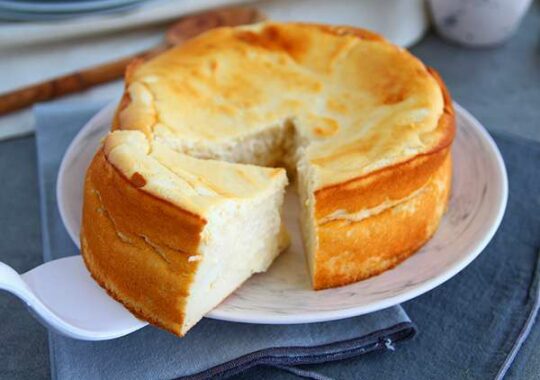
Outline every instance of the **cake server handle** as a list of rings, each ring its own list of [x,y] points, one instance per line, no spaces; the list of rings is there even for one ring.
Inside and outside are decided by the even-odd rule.
[[[46,327],[50,328],[63,335],[73,337],[77,337],[73,334],[76,333],[71,325],[58,316],[53,312],[38,298],[34,292],[17,271],[7,264],[0,262],[0,289],[8,292],[14,295],[24,302],[28,309],[34,317]]]

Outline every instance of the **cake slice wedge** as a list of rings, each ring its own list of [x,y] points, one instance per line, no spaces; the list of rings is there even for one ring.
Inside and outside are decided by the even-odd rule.
[[[81,241],[83,257],[95,280],[134,314],[179,335],[183,335],[208,312],[222,301],[254,273],[265,271],[277,256],[288,244],[288,238],[281,224],[281,211],[287,178],[284,170],[195,158],[175,152],[159,142],[150,142],[140,131],[115,131],[108,136],[92,162],[86,176]]]

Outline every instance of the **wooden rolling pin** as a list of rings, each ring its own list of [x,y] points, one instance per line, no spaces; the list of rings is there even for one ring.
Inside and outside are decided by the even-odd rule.
[[[254,23],[263,20],[264,16],[258,11],[252,8],[236,7],[209,11],[184,17],[169,27],[165,35],[165,43],[154,48],[135,55],[86,69],[22,88],[0,95],[0,116],[31,105],[35,103],[49,100],[84,90],[99,84],[105,83],[122,77],[126,67],[133,59],[139,58],[148,59],[173,46],[177,45],[210,29],[223,26],[234,26]]]

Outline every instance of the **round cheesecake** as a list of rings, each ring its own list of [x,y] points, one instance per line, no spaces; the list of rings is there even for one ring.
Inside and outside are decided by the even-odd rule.
[[[215,29],[145,62],[134,62],[126,72],[125,90],[110,131],[92,162],[86,176],[81,241],[83,258],[94,278],[133,313],[180,336],[255,272],[265,271],[289,241],[282,225],[281,210],[287,177],[294,178],[301,204],[301,222],[307,261],[315,290],[344,285],[373,276],[397,265],[424,244],[435,231],[447,205],[452,173],[450,149],[456,129],[450,97],[440,77],[408,52],[370,32],[354,28],[291,23],[283,24],[270,22],[244,27]]]

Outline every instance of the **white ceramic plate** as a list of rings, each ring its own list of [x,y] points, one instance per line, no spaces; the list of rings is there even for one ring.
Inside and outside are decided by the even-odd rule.
[[[277,259],[268,272],[254,276],[210,313],[208,317],[228,321],[277,324],[286,323],[305,323],[339,319],[372,312],[409,300],[434,288],[454,276],[478,256],[493,236],[501,221],[507,203],[507,176],[502,158],[494,142],[479,122],[460,106],[456,105],[458,132],[453,148],[454,168],[453,186],[449,209],[434,237],[417,253],[394,269],[364,281],[343,287],[316,292],[312,290],[305,263],[296,217],[297,205],[292,194],[288,194],[286,213],[286,222],[293,238],[292,246]],[[57,187],[57,196],[61,216],[72,239],[78,246],[81,214],[83,178],[87,167],[102,137],[109,129],[115,106],[111,104],[100,112],[83,127],[66,152],[60,169]]]
[[[87,1],[71,3],[55,2],[50,3],[34,2],[22,2],[11,0],[0,0],[0,20],[13,21],[63,21],[74,18],[104,15],[125,15],[127,11],[135,8],[141,0],[105,0]]]
[[[85,0],[81,1],[73,0],[69,1],[63,0],[52,0],[48,1],[36,0],[0,0],[0,7],[4,9],[20,12],[37,13],[72,13],[98,11],[105,9],[109,9],[134,3],[139,2],[144,0]]]

